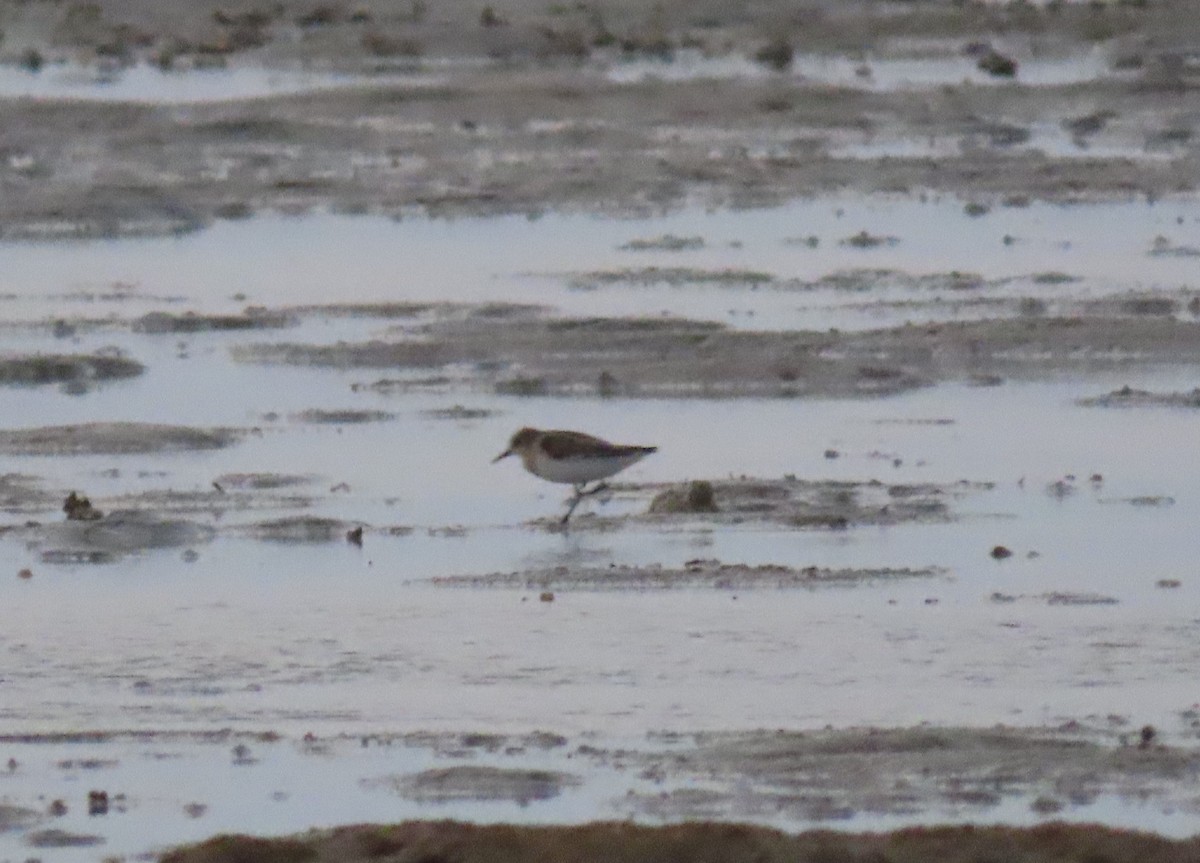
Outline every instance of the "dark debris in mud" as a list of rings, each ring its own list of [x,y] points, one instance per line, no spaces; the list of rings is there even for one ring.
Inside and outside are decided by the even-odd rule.
[[[63,504],[62,509],[68,520],[79,521],[92,521],[101,519],[104,515],[99,509],[95,508],[88,497],[80,495],[71,490]]]

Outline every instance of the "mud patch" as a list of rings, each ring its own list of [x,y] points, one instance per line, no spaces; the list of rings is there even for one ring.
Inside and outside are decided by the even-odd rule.
[[[205,429],[157,424],[124,422],[56,426],[0,431],[0,453],[8,455],[34,455],[38,456],[95,454],[118,455],[218,449],[231,445],[238,439],[238,432],[231,429]]]
[[[54,507],[61,502],[61,496],[42,488],[38,478],[20,474],[0,474],[0,510],[11,513],[35,513]]]
[[[647,590],[681,588],[705,588],[725,590],[817,588],[856,585],[945,576],[947,571],[936,567],[920,568],[833,569],[814,567],[797,568],[781,565],[724,564],[715,560],[692,560],[680,569],[660,566],[559,567],[523,572],[436,577],[430,583],[446,587],[499,588],[541,590],[583,589],[590,590]]]
[[[755,287],[772,284],[776,279],[772,274],[760,271],[729,268],[713,270],[696,268],[650,266],[646,267],[575,273],[568,275],[568,284],[575,289],[584,290],[604,286],[620,285],[645,287],[663,285],[674,287],[700,286],[737,287]]]
[[[411,302],[379,302],[375,303],[342,303],[319,305],[300,306],[287,311],[300,315],[316,317],[324,319],[347,318],[406,319],[421,317],[435,311],[445,311],[454,305],[446,303]]]
[[[299,423],[340,425],[359,424],[387,421],[395,418],[394,414],[385,411],[358,409],[319,409],[313,408],[291,415],[291,420]]]
[[[23,807],[0,803],[0,832],[24,829],[36,824],[42,820],[42,814],[35,810]]]
[[[117,355],[74,355],[36,354],[24,356],[0,356],[0,385],[25,385],[29,386],[71,383],[88,383],[133,378],[142,374],[146,369],[140,362]]]
[[[1200,751],[1166,747],[1121,745],[1119,735],[1094,732],[1072,725],[1059,729],[962,729],[952,728],[858,729],[799,732],[712,733],[695,736],[695,747],[675,755],[659,753],[636,759],[623,752],[625,760],[642,762],[643,771],[671,791],[635,795],[634,810],[643,816],[676,819],[703,817],[714,805],[749,818],[772,813],[809,820],[840,820],[865,812],[894,815],[910,814],[936,806],[978,812],[981,817],[1004,800],[1020,797],[1084,806],[1104,794],[1166,794],[1165,781],[1186,777],[1185,786],[1194,787],[1200,775]],[[697,801],[690,786],[703,776],[706,787],[716,788]]]
[[[355,525],[336,519],[311,516],[295,516],[261,522],[237,528],[239,531],[259,540],[282,543],[325,543],[344,540],[347,531]]]
[[[1119,389],[1103,395],[1082,398],[1077,401],[1079,405],[1087,407],[1117,407],[1121,408],[1144,407],[1200,408],[1200,388],[1187,392],[1158,393],[1125,386]]]
[[[913,274],[902,270],[874,268],[852,268],[835,271],[815,280],[791,280],[778,282],[776,287],[797,291],[830,290],[853,293],[895,288],[914,291],[947,292],[977,291],[984,288],[1001,286],[1006,280],[986,280],[978,273],[956,271]]]
[[[514,801],[523,805],[533,801],[550,799],[557,796],[566,788],[581,785],[582,780],[574,775],[551,771],[523,769],[509,769],[486,766],[464,765],[424,771],[413,775],[379,780],[367,780],[368,784],[390,786],[404,797],[424,802],[445,803],[460,801]]]
[[[186,334],[219,331],[232,331],[281,328],[295,323],[295,319],[284,313],[261,310],[248,310],[240,315],[207,315],[191,312],[178,315],[159,312],[149,313],[134,321],[132,328],[135,332],[150,334]]]
[[[421,416],[431,419],[458,421],[465,421],[480,420],[499,415],[500,411],[478,408],[471,408],[460,405],[454,405],[450,407],[429,409],[421,411]]]
[[[227,489],[270,490],[295,487],[309,484],[313,482],[315,478],[308,475],[301,475],[270,473],[234,473],[220,475],[214,482],[217,492],[223,492]]]
[[[680,236],[672,234],[664,234],[655,237],[643,238],[636,238],[621,245],[619,249],[625,251],[690,251],[703,249],[706,245],[704,238],[700,236]]]

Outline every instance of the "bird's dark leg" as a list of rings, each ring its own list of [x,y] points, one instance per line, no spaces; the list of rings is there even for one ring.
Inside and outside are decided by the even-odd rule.
[[[601,482],[590,489],[586,489],[586,483],[574,484],[575,495],[571,498],[568,509],[566,513],[561,520],[559,524],[566,525],[570,517],[579,503],[586,497],[601,493],[609,489],[608,483]]]
[[[568,522],[570,517],[579,503],[585,495],[584,488],[584,484],[576,484],[574,487],[575,494],[571,499],[567,511],[561,519],[560,524],[565,526]]]

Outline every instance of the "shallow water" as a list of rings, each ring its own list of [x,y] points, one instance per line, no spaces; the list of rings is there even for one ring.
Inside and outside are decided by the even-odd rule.
[[[6,321],[54,318],[136,316],[150,310],[232,313],[254,304],[272,307],[341,302],[430,301],[546,303],[569,315],[684,315],[750,329],[871,328],[927,319],[991,317],[997,310],[986,302],[1028,297],[1054,303],[1138,290],[1176,296],[1193,282],[1200,206],[1189,200],[1066,205],[996,206],[978,218],[965,218],[961,199],[872,198],[814,199],[771,210],[709,211],[695,209],[645,218],[609,219],[580,215],[439,220],[315,215],[304,217],[265,216],[222,224],[184,237],[74,243],[34,242],[1,244],[0,311]],[[689,269],[701,274],[731,270],[765,274],[771,282],[738,281],[731,286],[599,283],[588,274],[640,273],[652,267]],[[892,270],[915,277],[967,272],[989,281],[982,287],[965,289],[912,286],[884,278],[864,278],[851,290],[819,282],[830,275],[865,270]],[[700,249],[631,251],[629,242],[665,237],[700,238]],[[325,323],[330,341],[348,336],[337,321]],[[866,249],[848,241],[864,234],[879,243]],[[279,340],[296,341],[296,334],[284,332]]]
[[[231,347],[251,341],[333,342],[387,336],[392,320],[306,316],[289,329],[179,335],[140,335],[112,322],[61,340],[36,323],[58,318],[130,320],[148,311],[213,311],[371,300],[543,302],[569,315],[681,314],[754,327],[865,327],[900,322],[912,312],[854,303],[922,292],[907,286],[864,291],[618,286],[579,291],[565,274],[644,266],[745,267],[800,281],[859,266],[927,273],[966,269],[998,282],[981,289],[1002,299],[1038,292],[1056,302],[1135,290],[1173,296],[1195,267],[1188,255],[1148,255],[1159,235],[1180,248],[1195,236],[1198,212],[1193,202],[1003,208],[969,219],[960,200],[813,201],[769,211],[676,214],[624,221],[577,217],[447,221],[265,216],[176,239],[0,246],[7,350],[56,352],[117,347],[148,366],[145,376],[70,395],[55,387],[0,388],[0,411],[11,428],[117,419],[262,429],[228,449],[182,455],[7,457],[5,470],[94,496],[207,489],[218,476],[246,472],[310,476],[296,491],[315,498],[307,513],[366,523],[365,544],[270,542],[221,531],[212,542],[137,554],[99,565],[47,563],[13,531],[0,537],[8,577],[0,578],[0,734],[123,729],[337,735],[414,731],[551,731],[610,742],[652,731],[916,724],[1037,725],[1113,715],[1159,727],[1173,744],[1195,742],[1180,714],[1199,701],[1194,527],[1200,514],[1194,411],[1084,409],[1075,400],[1127,385],[1165,392],[1195,387],[1192,370],[1167,368],[983,387],[949,384],[883,400],[653,400],[516,398],[477,393],[399,395],[352,388],[387,372],[260,366],[233,361]],[[567,821],[618,814],[604,807],[631,782],[589,764],[586,787],[524,810],[514,803],[423,808],[357,785],[363,775],[422,769],[433,755],[343,748],[328,760],[276,743],[258,765],[230,767],[226,749],[181,743],[179,760],[155,760],[141,744],[107,742],[95,750],[120,762],[104,783],[136,790],[132,812],[105,820],[106,853],[235,829],[276,830],[415,815]],[[515,427],[580,427],[616,440],[659,444],[660,451],[622,476],[638,483],[738,476],[993,484],[950,503],[956,522],[830,531],[697,522],[552,533],[526,523],[561,511],[562,489],[537,482],[512,462],[489,465]],[[444,575],[614,564],[677,566],[692,558],[805,567],[944,567],[944,577],[810,590],[557,590],[554,602],[538,602],[538,590],[435,588],[428,579]],[[93,781],[56,772],[59,747],[5,743],[0,754],[30,766],[0,782],[0,800],[38,806]],[[1200,826],[1194,815],[1103,799],[1078,816],[1186,834]],[[350,425],[303,424],[292,417],[309,408],[389,411],[394,419]],[[666,234],[704,238],[697,251],[626,251],[622,244]],[[220,529],[298,512],[283,506],[195,517]],[[897,236],[897,244],[863,251],[837,242],[860,231]],[[640,510],[646,502],[623,495],[583,505],[609,515]],[[423,412],[459,404],[491,412],[471,421],[433,419]],[[62,518],[55,510],[5,515],[5,525]],[[1067,284],[1037,284],[1024,277],[1049,270],[1080,277]],[[1026,802],[988,815],[1023,823],[1033,818]],[[185,795],[211,806],[204,819],[180,815]],[[46,860],[92,859],[93,849],[53,849]],[[20,834],[0,835],[0,854],[20,854]],[[1053,602],[1050,595],[1108,599],[1104,605]],[[315,775],[344,792],[311,792]],[[999,543],[1015,552],[1003,562],[988,554]],[[72,830],[99,823],[74,813]],[[817,234],[816,248],[787,240]],[[1070,474],[1068,493],[1047,489]]]
[[[927,56],[853,56],[797,53],[789,69],[779,73],[751,58],[726,55],[709,55],[694,49],[678,50],[669,58],[624,58],[612,61],[607,70],[607,78],[616,83],[634,83],[655,79],[666,81],[760,78],[771,76],[788,76],[808,86],[845,88],[878,92],[920,91],[955,85],[982,86],[1014,85],[1059,86],[1099,80],[1114,76],[1105,51],[1097,49],[1076,56],[1058,57],[1033,56],[1027,51],[1014,52],[1019,65],[1016,77],[993,76],[977,67],[977,57],[960,56],[961,46],[945,45],[932,50],[926,46]]]
[[[56,799],[67,803],[68,813],[51,821],[56,830],[102,838],[104,844],[83,848],[54,848],[37,851],[42,860],[89,861],[103,856],[136,855],[186,841],[199,841],[224,831],[278,835],[343,824],[448,817],[523,824],[569,824],[588,820],[626,818],[653,823],[659,819],[638,813],[627,794],[655,795],[673,787],[651,781],[617,760],[589,757],[578,746],[588,740],[574,740],[557,749],[500,752],[469,748],[452,751],[415,742],[336,739],[314,742],[265,742],[235,738],[213,743],[168,737],[136,740],[118,739],[101,744],[77,743],[7,744],[5,750],[19,762],[16,771],[0,771],[0,795],[30,803],[29,790],[38,789],[43,807]],[[390,779],[452,764],[560,772],[572,777],[587,776],[586,784],[567,785],[548,798],[426,802],[406,797],[390,786]],[[1189,836],[1196,826],[1195,814],[1162,808],[1161,802],[1112,793],[1067,806],[1054,817],[1069,821],[1097,821],[1176,836]],[[991,806],[939,804],[933,813],[939,823],[1038,823],[1028,795],[1014,794]],[[912,823],[908,816],[860,813],[853,816],[819,820],[806,826],[845,830],[890,829]],[[89,789],[107,790],[111,806],[106,814],[89,816],[84,800]],[[738,819],[796,830],[797,823],[748,809]],[[0,832],[0,854],[34,854]],[[625,741],[634,748],[647,745],[645,739]],[[245,755],[239,760],[232,750],[245,746]]]
[[[442,83],[443,77],[436,74],[408,74],[392,73],[376,78],[314,70],[295,69],[290,70],[241,65],[208,69],[166,70],[143,64],[113,68],[68,63],[50,63],[35,72],[19,67],[0,65],[0,97],[59,101],[64,100],[169,105],[180,105],[232,101],[358,87],[366,83],[381,83],[393,87],[430,87]]]

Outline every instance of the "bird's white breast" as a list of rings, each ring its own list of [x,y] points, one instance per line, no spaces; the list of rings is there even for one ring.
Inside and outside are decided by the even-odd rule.
[[[553,459],[538,449],[526,463],[527,469],[536,476],[552,482],[575,484],[586,483],[610,477],[641,459],[646,454],[638,452],[616,456],[585,456],[560,459]]]

